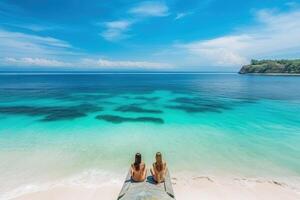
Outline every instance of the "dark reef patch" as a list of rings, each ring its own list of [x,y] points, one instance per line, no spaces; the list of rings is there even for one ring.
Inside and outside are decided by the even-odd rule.
[[[250,104],[257,103],[258,100],[259,102],[259,98],[237,98],[234,100],[238,103],[243,104]]]
[[[94,101],[103,100],[114,97],[114,95],[110,94],[75,94],[71,95],[64,95],[60,97],[58,97],[56,98],[60,100],[73,101]]]
[[[50,121],[67,120],[75,119],[77,118],[84,117],[87,115],[84,113],[80,113],[82,112],[73,111],[75,112],[61,112],[53,113],[44,117],[41,121]]]
[[[150,97],[138,96],[136,97],[135,98],[135,99],[140,100],[149,101],[154,102],[152,101],[156,101],[160,99],[159,97]]]
[[[149,122],[159,124],[163,124],[164,122],[164,120],[160,118],[152,117],[139,117],[133,118],[129,117],[125,117],[114,115],[100,115],[96,116],[96,119],[101,120],[102,120],[116,124],[122,123],[125,122]]]
[[[225,109],[229,107],[225,105],[225,103],[214,101],[216,100],[210,100],[198,98],[185,98],[181,97],[183,98],[178,98],[171,100],[174,102],[184,104],[196,106],[215,107],[213,108],[223,108]]]
[[[51,121],[68,120],[75,119],[81,117],[83,117],[87,115],[87,113],[100,111],[103,110],[102,108],[91,104],[79,104],[81,105],[73,106],[50,106],[46,107],[32,106],[8,106],[4,107],[4,106],[0,107],[0,113],[6,114],[17,115],[38,116],[42,116],[45,117],[40,120],[42,121]]]
[[[163,113],[163,111],[154,109],[147,109],[140,107],[139,107],[135,105],[127,105],[125,106],[121,106],[115,109],[115,111],[123,112],[127,112],[142,113],[153,113],[157,114],[159,113]]]
[[[221,113],[222,111],[222,110],[214,108],[202,107],[191,106],[181,105],[178,105],[174,106],[166,106],[166,108],[180,110],[182,110],[189,113],[195,113],[206,112],[210,112]]]
[[[170,101],[178,103],[178,105],[174,105],[166,106],[166,108],[181,110],[182,110],[189,113],[206,112],[211,112],[220,113],[224,110],[232,109],[224,102],[218,102],[214,100],[208,100],[197,98],[187,98],[183,97],[181,98],[177,98]]]

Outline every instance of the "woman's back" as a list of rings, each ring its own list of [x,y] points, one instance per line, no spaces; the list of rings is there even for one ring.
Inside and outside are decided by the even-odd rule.
[[[167,163],[163,162],[161,153],[159,151],[156,155],[156,161],[157,162],[153,163],[153,172],[151,169],[151,172],[155,181],[158,183],[163,182],[165,180],[166,168],[166,164]]]
[[[166,164],[165,162],[161,164],[155,163],[153,163],[153,165],[155,176],[157,182],[163,182],[165,178]]]
[[[131,176],[134,181],[136,181],[141,182],[139,181],[144,181],[146,177],[146,171],[145,162],[144,164],[141,160],[141,156],[140,154],[136,154],[135,163],[134,162],[131,166]]]

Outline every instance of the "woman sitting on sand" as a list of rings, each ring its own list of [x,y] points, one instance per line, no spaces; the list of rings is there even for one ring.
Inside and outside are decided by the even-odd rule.
[[[146,178],[146,169],[145,164],[146,163],[142,162],[141,154],[140,153],[136,153],[135,157],[135,161],[131,166],[131,176],[133,180],[137,182],[141,182],[145,180]]]
[[[153,177],[156,182],[159,183],[163,182],[165,180],[166,168],[167,170],[166,165],[166,164],[167,163],[163,162],[161,153],[159,152],[157,152],[156,155],[156,161],[157,162],[153,163],[153,169],[150,170]]]

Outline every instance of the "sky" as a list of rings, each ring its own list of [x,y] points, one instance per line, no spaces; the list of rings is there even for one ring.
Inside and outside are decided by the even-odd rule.
[[[243,64],[248,64],[251,59],[289,59],[300,58],[300,0],[295,1],[283,0],[253,0],[249,1],[231,0],[176,0],[160,1],[124,0],[42,0],[0,0],[0,70],[41,70],[45,69],[66,70],[116,70],[181,71],[237,71]]]

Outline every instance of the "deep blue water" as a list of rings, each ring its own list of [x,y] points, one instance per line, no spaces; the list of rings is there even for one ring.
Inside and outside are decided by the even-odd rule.
[[[32,74],[22,75],[1,75],[0,80],[1,95],[2,94],[18,91],[15,95],[30,93],[41,92],[36,94],[42,96],[50,95],[54,92],[61,92],[67,94],[74,92],[99,92],[99,90],[105,92],[116,93],[139,92],[143,93],[158,90],[165,90],[177,92],[194,93],[208,92],[212,95],[222,96],[230,98],[250,98],[282,100],[282,99],[291,100],[300,100],[300,91],[299,86],[300,80],[298,76],[258,76],[231,74],[156,74],[151,74],[63,74],[44,74],[36,75]]]

